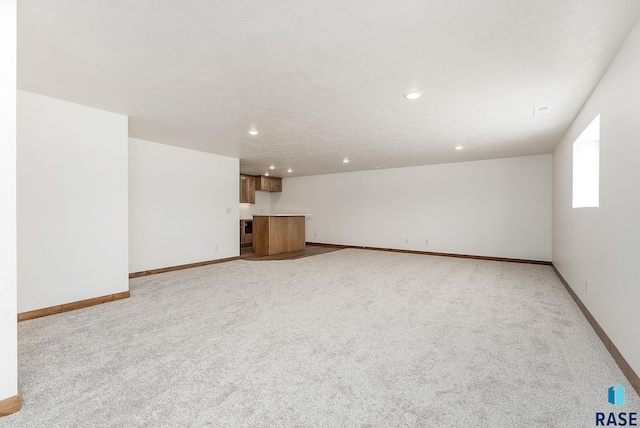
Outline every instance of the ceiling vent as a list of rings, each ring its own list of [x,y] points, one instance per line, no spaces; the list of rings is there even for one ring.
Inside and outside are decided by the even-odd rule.
[[[537,115],[546,114],[549,112],[549,106],[539,106],[534,108],[533,115]]]

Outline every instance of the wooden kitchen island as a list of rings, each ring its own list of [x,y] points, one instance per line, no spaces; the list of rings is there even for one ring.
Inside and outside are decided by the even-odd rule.
[[[273,215],[253,215],[253,248],[256,255],[271,255],[302,250],[305,248],[305,214],[277,214]]]

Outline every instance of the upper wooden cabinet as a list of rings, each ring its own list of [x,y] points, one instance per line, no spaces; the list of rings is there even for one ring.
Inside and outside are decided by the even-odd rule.
[[[282,192],[282,178],[274,177],[258,176],[260,177],[256,177],[255,190],[267,191],[272,192]]]
[[[256,184],[255,186],[256,190],[269,191],[270,191],[271,187],[271,177],[260,176],[256,176]]]
[[[275,177],[271,177],[271,191],[274,192],[282,192],[282,178]]]
[[[245,175],[240,175],[240,203],[247,203],[254,204],[255,202],[256,178],[257,177]]]

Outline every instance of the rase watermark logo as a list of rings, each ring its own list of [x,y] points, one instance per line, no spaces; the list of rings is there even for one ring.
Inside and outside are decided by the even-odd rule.
[[[617,412],[619,413],[612,412],[606,413],[598,412],[596,414],[596,426],[638,426],[637,420],[638,420],[636,412]],[[608,402],[617,408],[624,404],[625,400],[625,388],[616,382],[616,385],[608,388]]]
[[[618,407],[623,404],[624,404],[625,400],[625,389],[621,384],[616,383],[616,385],[609,388],[608,391],[608,402]]]

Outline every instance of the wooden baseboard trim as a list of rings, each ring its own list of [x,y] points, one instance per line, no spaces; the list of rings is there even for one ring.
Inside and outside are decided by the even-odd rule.
[[[407,250],[386,248],[376,247],[356,246],[349,245],[331,244],[307,242],[306,245],[312,245],[339,248],[347,248],[362,249],[378,251],[382,251],[402,253],[427,255],[460,258],[507,262],[528,264],[547,265],[552,265],[551,261],[543,261],[522,259],[506,258],[486,256],[472,255],[459,254],[435,252],[431,252],[412,250]]]
[[[638,375],[628,363],[608,336],[577,295],[569,285],[562,275],[554,265],[552,265],[553,269],[564,286],[582,312],[617,364],[629,382],[638,394],[640,396],[640,378]]]
[[[0,417],[4,417],[17,412],[21,409],[21,398],[20,394],[7,398],[3,400],[0,400]]]
[[[40,309],[21,313],[18,314],[18,322],[51,315],[75,310],[114,301],[130,297],[130,292],[128,291],[107,295],[89,299]]]
[[[187,264],[174,266],[143,271],[130,273],[129,276],[130,279],[140,277],[157,274],[174,271],[209,265],[214,264],[222,263],[230,261],[238,260],[240,257],[231,257],[229,258],[220,259]]]

